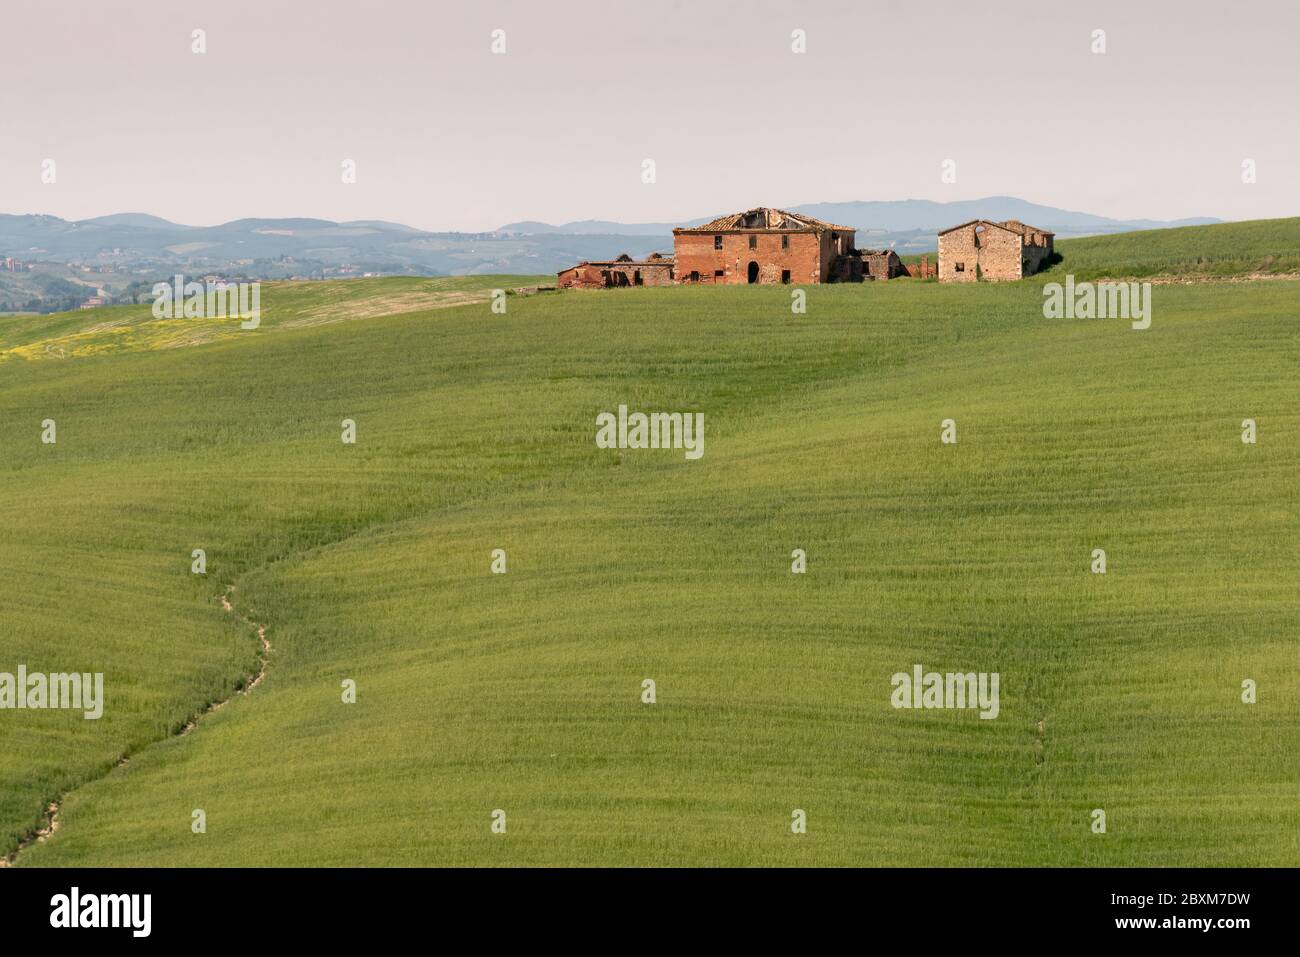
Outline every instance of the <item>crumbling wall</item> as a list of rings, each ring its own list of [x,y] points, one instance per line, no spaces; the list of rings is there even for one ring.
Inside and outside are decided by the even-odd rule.
[[[605,288],[605,283],[599,269],[588,263],[583,263],[557,273],[557,288]]]
[[[1022,275],[1030,275],[1038,271],[1051,253],[1050,243],[1041,245],[1025,245],[1022,250]]]
[[[928,254],[923,256],[919,262],[908,264],[900,263],[900,270],[899,275],[922,279],[935,278],[938,274],[938,263],[932,260]]]
[[[897,254],[890,250],[866,250],[861,253],[864,280],[886,280],[908,274]]]
[[[672,260],[663,259],[644,262],[627,261],[583,263],[557,273],[557,287],[564,288],[606,289],[639,286],[664,286],[674,284],[674,265]]]

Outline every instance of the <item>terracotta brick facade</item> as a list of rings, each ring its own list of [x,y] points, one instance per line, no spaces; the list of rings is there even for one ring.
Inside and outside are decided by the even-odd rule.
[[[656,254],[643,261],[635,261],[625,254],[612,261],[584,262],[557,273],[557,287],[562,288],[600,289],[639,286],[656,286],[671,285],[676,282],[673,260]]]
[[[938,238],[939,278],[940,282],[961,282],[1017,280],[1036,271],[1053,252],[1053,234],[1015,221],[996,222],[975,220],[940,232]]]
[[[750,284],[804,284],[830,282],[836,259],[853,251],[855,230],[827,223],[808,217],[768,208],[758,208],[718,219],[699,227],[681,228],[673,230],[678,281],[685,283]]]
[[[675,252],[679,281],[722,284],[775,283],[808,284],[826,281],[831,260],[829,237],[824,238],[813,233],[781,231],[736,231],[723,233],[680,233],[675,236]]]

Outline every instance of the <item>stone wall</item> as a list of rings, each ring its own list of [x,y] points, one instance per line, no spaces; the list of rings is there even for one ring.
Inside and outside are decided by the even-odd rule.
[[[869,250],[861,252],[861,258],[863,267],[862,280],[885,280],[908,274],[896,253],[891,250]]]
[[[1052,253],[1050,238],[1045,245],[1025,245],[1022,251],[1023,275],[1030,275],[1039,270],[1044,262]]]
[[[1022,236],[1014,231],[993,225],[978,222],[939,234],[939,278],[941,282],[961,282],[1015,280],[1022,277]]]

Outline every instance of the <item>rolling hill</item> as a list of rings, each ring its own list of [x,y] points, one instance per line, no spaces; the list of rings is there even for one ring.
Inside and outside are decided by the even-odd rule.
[[[55,818],[57,829],[16,856],[18,866],[759,864],[780,865],[1300,865],[1300,748],[1298,436],[1295,376],[1300,345],[1292,281],[1159,286],[1147,332],[1110,320],[1044,320],[1039,282],[953,286],[910,281],[808,288],[807,314],[791,315],[789,288],[671,288],[510,295],[505,316],[489,310],[491,288],[529,289],[549,277],[488,276],[268,284],[259,330],[152,320],[146,305],[51,317],[0,318],[0,504],[8,534],[0,538],[0,671],[103,671],[108,704],[97,722],[66,711],[0,711],[0,844],[8,854]],[[1260,255],[1294,255],[1300,220],[1074,241],[1058,269],[1119,273],[1215,263],[1251,272]],[[919,664],[939,672],[998,672],[1002,699],[995,721],[961,710],[906,711],[891,707],[891,676]],[[596,448],[595,416],[618,407],[706,413],[705,454]],[[1093,549],[1107,550],[1107,574],[1090,573]],[[942,445],[939,423],[952,418],[960,440]],[[1258,422],[1258,443],[1242,444],[1242,419]],[[792,550],[807,551],[807,574],[791,574]],[[57,420],[57,443],[39,441],[44,419]],[[1241,702],[1243,679],[1258,683],[1258,703]],[[1107,811],[1107,833],[1091,833],[1093,809]],[[207,551],[206,575],[190,572],[195,548]],[[794,809],[807,812],[807,834],[790,832]],[[507,573],[491,572],[493,550],[507,552]],[[343,419],[356,423],[356,444],[340,441]],[[506,834],[491,832],[493,811],[507,813]],[[644,680],[656,681],[657,703],[642,703]]]

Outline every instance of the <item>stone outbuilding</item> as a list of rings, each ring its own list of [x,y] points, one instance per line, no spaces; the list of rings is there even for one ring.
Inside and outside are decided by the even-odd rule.
[[[891,250],[863,250],[858,253],[862,263],[862,279],[867,281],[889,279],[908,274],[906,269],[895,252]]]
[[[939,282],[960,282],[1016,280],[1036,272],[1053,253],[1054,233],[1013,220],[998,222],[983,220],[973,220],[938,232]]]

